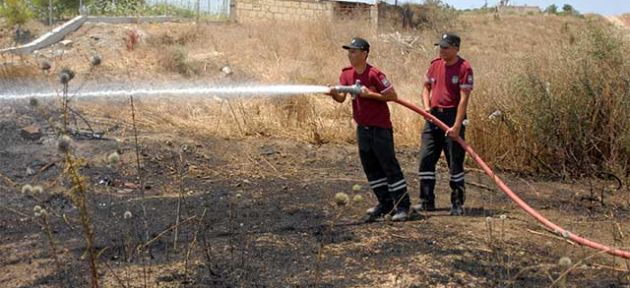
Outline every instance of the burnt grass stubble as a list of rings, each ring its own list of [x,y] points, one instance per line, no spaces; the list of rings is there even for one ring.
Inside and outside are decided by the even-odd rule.
[[[429,287],[439,284],[497,287],[539,287],[549,285],[563,271],[556,267],[535,268],[543,264],[555,264],[569,249],[557,239],[551,247],[542,245],[551,238],[536,238],[521,229],[510,229],[501,233],[497,213],[515,213],[516,208],[497,201],[507,201],[499,192],[481,190],[469,185],[468,198],[480,198],[465,224],[439,211],[425,219],[417,217],[407,223],[362,223],[362,211],[375,202],[370,193],[363,188],[366,201],[353,207],[335,207],[331,196],[340,191],[348,191],[353,182],[337,179],[339,175],[354,179],[362,179],[361,169],[352,144],[318,147],[281,140],[252,139],[236,140],[209,137],[199,138],[174,133],[170,137],[141,131],[140,151],[150,243],[139,254],[137,247],[145,244],[140,194],[126,186],[137,183],[132,135],[119,144],[112,137],[121,135],[121,125],[91,123],[94,129],[110,130],[103,140],[74,135],[77,156],[88,160],[79,170],[89,186],[88,202],[93,224],[101,281],[106,277],[111,286],[137,287],[142,281],[128,278],[144,277],[185,287],[275,287],[288,284],[306,287],[317,285],[321,287],[370,286],[374,281],[363,276],[393,273],[420,254],[443,264],[433,269],[418,269],[413,272],[419,281],[404,284],[411,287]],[[50,212],[49,223],[63,263],[60,271],[49,261],[51,272],[21,287],[44,285],[62,287],[69,283],[78,287],[88,286],[89,281],[85,250],[77,210],[64,190],[70,184],[59,177],[63,168],[63,158],[46,146],[46,139],[54,138],[52,130],[39,113],[21,101],[5,101],[0,119],[0,173],[16,183],[17,188],[0,181],[0,201],[5,209],[0,210],[0,238],[4,244],[17,243],[29,235],[40,234],[43,240],[31,245],[28,259],[7,257],[16,251],[2,251],[0,266],[53,257],[40,226],[32,214],[32,207],[39,204]],[[627,208],[616,206],[612,209],[592,202],[585,206],[566,191],[551,199],[528,194],[523,197],[536,208],[569,210],[571,215],[586,215],[597,218],[611,211],[620,222],[627,221]],[[627,273],[592,268],[572,270],[569,286],[579,283],[579,287],[621,287],[627,283]],[[41,125],[45,140],[32,141],[22,138],[18,129],[32,122]],[[398,156],[406,171],[414,171],[417,164],[416,148],[402,148]],[[484,230],[467,233],[466,223],[473,221],[483,223],[487,216],[493,217],[493,235]],[[45,184],[44,193],[37,195],[24,195],[19,192],[20,185],[35,182]],[[99,158],[117,150],[125,160],[117,165],[109,165]],[[382,234],[383,238],[369,248],[360,248],[367,234]],[[178,199],[181,205],[177,239],[178,247],[174,249],[174,229]],[[323,148],[336,151],[336,159],[318,158],[316,151]],[[417,183],[411,173],[407,173],[412,199],[416,200]],[[340,250],[324,249],[324,257],[317,261],[318,247],[345,247]],[[149,265],[145,272],[128,272],[143,262]],[[224,158],[226,148],[235,151],[240,157]],[[252,147],[254,153],[246,157],[238,152]],[[567,255],[575,260],[593,251]],[[186,263],[163,270],[153,266]],[[532,219],[526,218],[526,227],[538,228]],[[26,175],[26,166],[37,172],[33,175]],[[339,209],[347,209],[335,223]],[[127,220],[123,216],[127,210],[134,216]],[[509,238],[498,233],[513,234]],[[315,273],[316,264],[321,272]]]

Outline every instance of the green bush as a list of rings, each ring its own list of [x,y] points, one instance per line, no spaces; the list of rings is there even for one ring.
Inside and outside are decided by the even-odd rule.
[[[115,5],[110,1],[98,1],[88,6],[91,15],[118,16],[158,16],[162,15],[186,17],[191,18],[196,16],[196,10],[181,8],[171,5],[165,4],[147,5],[144,0],[118,0]]]
[[[3,18],[7,19],[8,24],[12,26],[16,24],[21,25],[25,24],[29,20],[31,19],[33,15],[31,10],[26,5],[23,0],[5,0],[4,5],[0,5],[0,16],[5,17]]]
[[[72,17],[78,14],[79,8],[80,0],[52,0],[52,12],[54,18]],[[49,15],[49,0],[32,0],[33,7],[36,14],[38,18],[43,19],[48,19]],[[83,0],[84,5],[88,4],[91,1],[87,0]]]
[[[421,30],[428,30],[440,34],[446,31],[452,30],[455,26],[459,13],[453,8],[448,5],[443,3],[439,0],[428,0],[423,4],[413,4],[407,3],[402,5],[401,10],[403,21],[403,27],[408,27]]]

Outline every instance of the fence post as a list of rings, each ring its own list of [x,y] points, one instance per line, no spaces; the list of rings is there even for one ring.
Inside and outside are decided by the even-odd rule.
[[[199,23],[200,17],[200,0],[197,0],[196,3],[196,22]]]
[[[48,22],[49,26],[52,26],[52,0],[49,0],[48,6],[49,17]]]

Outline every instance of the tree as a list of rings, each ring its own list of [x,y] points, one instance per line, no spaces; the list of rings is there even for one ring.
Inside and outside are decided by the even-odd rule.
[[[545,10],[544,12],[550,14],[557,14],[558,10],[558,8],[555,4],[551,4],[553,5],[548,6]]]
[[[5,0],[3,6],[0,6],[0,15],[8,20],[8,24],[12,26],[16,24],[18,25],[22,25],[32,18],[32,12],[23,0]]]
[[[564,4],[562,8],[564,16],[565,15],[579,15],[579,12],[573,8],[570,4]]]

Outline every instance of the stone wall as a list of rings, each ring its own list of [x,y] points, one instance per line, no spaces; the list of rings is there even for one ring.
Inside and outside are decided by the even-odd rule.
[[[234,10],[232,11],[237,22],[253,22],[261,20],[286,20],[293,21],[308,20],[317,21],[334,19],[334,9],[336,2],[326,1],[310,1],[288,0],[235,0]]]

